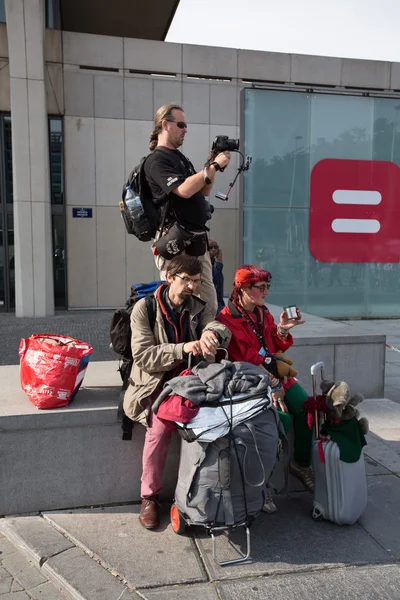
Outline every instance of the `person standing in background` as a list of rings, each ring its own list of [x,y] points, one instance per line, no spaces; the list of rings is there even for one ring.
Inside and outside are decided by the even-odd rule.
[[[215,240],[209,239],[209,251],[211,260],[213,281],[216,292],[218,305],[217,310],[217,314],[224,308],[225,304],[223,297],[224,291],[224,283],[223,266],[222,253],[221,249],[218,244]]]

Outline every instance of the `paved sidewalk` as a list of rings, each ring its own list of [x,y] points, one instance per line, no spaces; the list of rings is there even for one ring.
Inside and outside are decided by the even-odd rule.
[[[67,600],[68,597],[61,593],[55,586],[39,569],[34,566],[32,561],[28,560],[25,555],[2,534],[0,532],[0,600]]]

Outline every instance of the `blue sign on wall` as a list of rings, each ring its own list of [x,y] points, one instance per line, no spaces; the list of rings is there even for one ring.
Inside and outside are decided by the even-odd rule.
[[[91,208],[72,208],[72,214],[73,218],[92,218],[92,213],[93,209]]]

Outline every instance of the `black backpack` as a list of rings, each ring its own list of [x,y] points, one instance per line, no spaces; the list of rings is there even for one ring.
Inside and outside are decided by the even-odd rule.
[[[122,199],[119,203],[121,214],[128,234],[135,235],[140,241],[147,242],[154,238],[161,219],[160,208],[155,205],[144,171],[144,165],[147,157],[143,157],[140,162],[133,170],[130,174],[127,181],[122,190]],[[127,187],[130,186],[135,200],[132,206],[126,203]]]
[[[119,370],[122,381],[122,386],[120,392],[118,411],[118,419],[122,421],[123,440],[128,440],[132,439],[133,421],[126,416],[123,409],[123,403],[125,392],[128,386],[133,363],[131,347],[131,333],[130,318],[133,307],[140,298],[145,297],[146,306],[148,314],[150,327],[154,330],[156,315],[156,301],[154,295],[154,291],[163,282],[157,281],[148,284],[132,285],[129,299],[127,300],[125,309],[117,309],[114,313],[110,325],[110,334],[111,346],[121,359]]]

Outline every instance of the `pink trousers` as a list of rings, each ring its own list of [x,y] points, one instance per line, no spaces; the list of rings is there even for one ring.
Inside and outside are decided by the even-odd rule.
[[[158,417],[150,411],[149,418],[149,424],[146,430],[142,461],[141,494],[141,498],[147,498],[154,495],[158,495],[161,491],[163,474],[167,455],[168,446],[171,439],[171,434],[176,428],[173,422],[165,422],[157,418]]]

